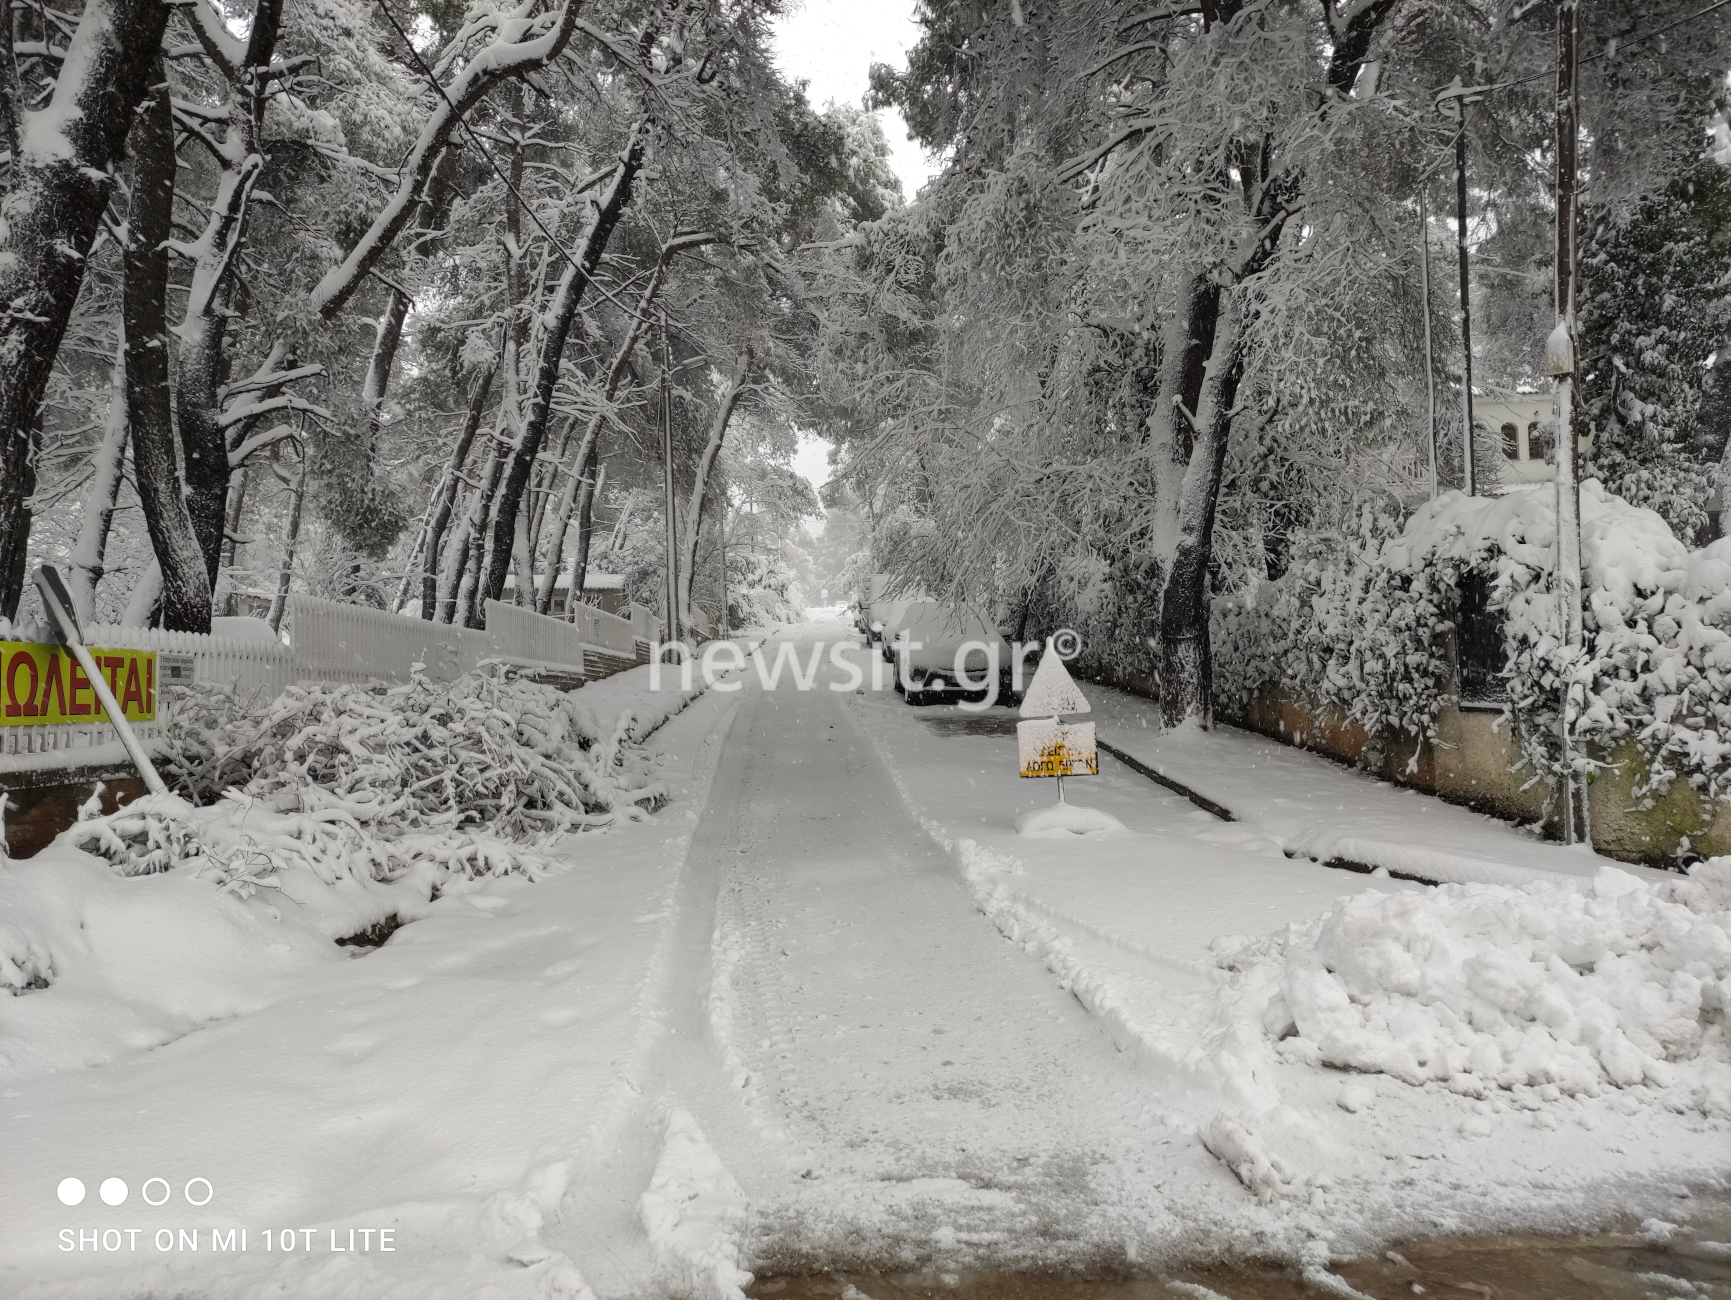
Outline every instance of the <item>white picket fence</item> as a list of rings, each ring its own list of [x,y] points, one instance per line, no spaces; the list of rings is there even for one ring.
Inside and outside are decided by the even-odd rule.
[[[652,612],[634,605],[628,618],[583,605],[572,623],[499,602],[486,602],[486,630],[474,630],[393,614],[385,611],[297,594],[289,596],[287,616],[288,643],[238,637],[107,626],[86,629],[92,646],[158,651],[160,684],[173,684],[179,670],[187,668],[193,681],[234,683],[238,698],[252,708],[276,699],[292,682],[406,682],[418,663],[432,681],[449,681],[489,659],[557,666],[585,672],[589,655],[614,662],[637,658],[637,642],[657,639],[660,625]],[[0,773],[125,763],[125,755],[110,725],[0,726]],[[160,712],[157,721],[134,725],[147,746],[163,737],[165,722]]]

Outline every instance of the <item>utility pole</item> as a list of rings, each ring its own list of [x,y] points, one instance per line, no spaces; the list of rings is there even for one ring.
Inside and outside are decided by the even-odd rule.
[[[727,536],[726,515],[726,503],[724,495],[718,531],[718,546],[720,557],[720,593],[721,597],[720,620],[720,635],[725,641],[729,636],[726,555]]]
[[[1463,100],[1456,102],[1461,124],[1455,140],[1455,173],[1457,208],[1457,253],[1460,301],[1460,324],[1463,353],[1462,357],[1463,489],[1468,496],[1476,495],[1476,482],[1473,441],[1472,353],[1471,336],[1469,256],[1467,233],[1467,201],[1465,104]]]
[[[1557,12],[1555,302],[1557,322],[1546,343],[1546,368],[1554,383],[1554,410],[1557,429],[1555,478],[1557,532],[1556,587],[1561,616],[1563,646],[1572,669],[1578,661],[1584,644],[1578,450],[1574,413],[1577,402],[1576,291],[1576,190],[1578,130],[1577,64],[1577,0],[1559,0]],[[1567,844],[1592,842],[1584,777],[1573,769],[1572,740],[1573,689],[1567,679],[1563,682],[1559,724],[1563,771],[1561,839]]]
[[[660,387],[662,426],[662,448],[664,464],[665,538],[665,586],[666,640],[682,640],[677,603],[677,528],[675,502],[671,421],[670,351],[665,311],[661,315],[662,349],[663,364]]]
[[[1454,162],[1456,197],[1456,234],[1460,305],[1460,325],[1463,354],[1461,401],[1463,448],[1463,489],[1468,496],[1477,495],[1473,443],[1472,350],[1471,337],[1469,253],[1467,231],[1466,108],[1480,97],[1469,93],[1458,76],[1438,97],[1439,108],[1458,123],[1454,144]]]
[[[1424,347],[1426,367],[1427,405],[1427,435],[1429,466],[1429,494],[1432,501],[1437,497],[1439,489],[1437,441],[1435,379],[1432,332],[1429,263],[1429,239],[1428,208],[1424,185],[1421,181],[1418,198],[1421,232],[1421,292],[1424,321]]]

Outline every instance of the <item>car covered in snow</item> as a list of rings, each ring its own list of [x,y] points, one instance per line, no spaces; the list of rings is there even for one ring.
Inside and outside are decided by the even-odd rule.
[[[984,699],[986,675],[995,666],[999,682],[998,701],[1007,703],[1010,695],[1011,649],[995,621],[974,606],[953,602],[921,600],[905,602],[893,628],[886,626],[884,645],[896,667],[896,689],[905,694],[909,703],[920,704]],[[970,648],[964,658],[961,651],[967,642],[984,643]],[[964,686],[958,668],[974,686]],[[996,647],[995,657],[988,647]]]

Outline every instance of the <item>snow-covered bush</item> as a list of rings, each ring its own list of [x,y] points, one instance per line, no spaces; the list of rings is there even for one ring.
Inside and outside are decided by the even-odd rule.
[[[1731,1116],[1731,1048],[1725,1029],[1731,1001],[1731,857],[1695,864],[1689,875],[1652,884],[1613,868],[1603,868],[1587,890],[1566,879],[1519,887],[1465,884],[1424,891],[1355,894],[1310,924],[1223,953],[1220,960],[1261,993],[1263,1028],[1289,1055],[1345,1069],[1385,1073],[1415,1085],[1436,1081],[1468,1096],[1524,1086],[1582,1095],[1646,1084],[1672,1105]]]
[[[1731,797],[1731,540],[1690,553],[1655,512],[1634,507],[1590,480],[1581,487],[1586,647],[1578,662],[1563,648],[1553,578],[1556,530],[1554,494],[1543,489],[1479,498],[1452,491],[1420,506],[1396,535],[1388,519],[1369,516],[1350,542],[1314,538],[1298,549],[1293,569],[1279,581],[1215,603],[1216,691],[1222,709],[1237,713],[1264,684],[1284,684],[1378,735],[1432,736],[1436,711],[1452,691],[1442,637],[1458,615],[1460,576],[1475,569],[1490,580],[1491,608],[1502,613],[1509,709],[1524,759],[1536,780],[1556,775],[1564,762],[1558,737],[1563,682],[1572,683],[1570,763],[1584,771],[1625,741],[1636,745],[1647,765],[1636,797],[1655,798],[1680,776],[1710,800]]]
[[[1608,748],[1633,740],[1649,769],[1635,795],[1661,795],[1679,775],[1712,800],[1731,795],[1731,542],[1721,541],[1699,552],[1689,553],[1655,512],[1630,505],[1591,479],[1581,486],[1585,648],[1576,661],[1561,643],[1559,613],[1553,582],[1556,530],[1554,495],[1541,489],[1482,500],[1451,492],[1419,508],[1400,537],[1384,547],[1381,563],[1399,574],[1480,565],[1492,578],[1491,607],[1502,611],[1510,705],[1524,757],[1538,776],[1560,771],[1559,720],[1563,684],[1570,683],[1571,762],[1579,771],[1592,768],[1585,744]]]
[[[1312,535],[1296,545],[1292,566],[1280,580],[1216,602],[1213,613],[1216,705],[1229,713],[1240,713],[1258,689],[1271,682],[1297,688],[1374,736],[1389,734],[1433,736],[1436,712],[1447,697],[1447,661],[1438,635],[1449,627],[1457,597],[1458,569],[1453,564],[1400,572],[1380,562],[1385,543],[1397,534],[1398,524],[1386,511],[1365,508],[1351,537]]]

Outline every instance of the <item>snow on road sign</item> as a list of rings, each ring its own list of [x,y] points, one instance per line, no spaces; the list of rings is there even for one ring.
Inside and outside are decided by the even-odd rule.
[[[1020,715],[1025,718],[1048,718],[1060,715],[1091,712],[1091,707],[1068,672],[1063,662],[1049,642],[1020,705]]]
[[[1098,773],[1095,726],[1092,722],[1068,724],[1053,718],[1034,718],[1020,722],[1017,728],[1021,777],[1025,778],[1094,775]]]

